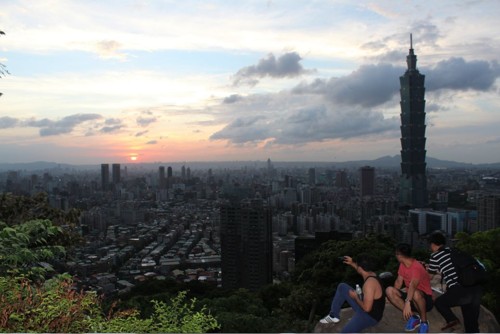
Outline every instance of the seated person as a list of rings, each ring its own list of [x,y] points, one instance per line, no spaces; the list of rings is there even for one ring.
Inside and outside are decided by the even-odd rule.
[[[402,243],[397,245],[395,254],[399,264],[398,275],[393,287],[387,287],[386,292],[388,300],[397,308],[402,311],[404,319],[408,321],[405,330],[412,331],[420,326],[419,333],[428,333],[429,325],[427,321],[427,313],[432,309],[433,305],[432,291],[430,281],[430,277],[423,265],[411,256],[411,245]],[[405,283],[406,292],[400,290]]]
[[[359,332],[364,329],[375,325],[381,320],[385,306],[385,296],[382,284],[374,271],[374,262],[372,258],[367,255],[361,255],[357,257],[356,262],[349,256],[343,257],[343,262],[351,266],[363,277],[364,283],[362,289],[363,294],[361,298],[352,287],[345,283],[340,283],[332,300],[330,313],[319,321],[324,324],[333,323],[339,323],[341,320],[340,315],[341,307],[346,301],[352,308],[355,314],[350,320],[342,329],[340,333],[354,333]]]

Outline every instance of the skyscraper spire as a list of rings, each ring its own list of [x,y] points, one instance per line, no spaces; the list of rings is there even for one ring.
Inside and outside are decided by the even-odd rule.
[[[408,70],[413,71],[411,70],[416,70],[416,65],[417,59],[414,53],[413,46],[412,38],[412,34],[410,32],[410,45],[409,54],[407,57],[407,62]]]

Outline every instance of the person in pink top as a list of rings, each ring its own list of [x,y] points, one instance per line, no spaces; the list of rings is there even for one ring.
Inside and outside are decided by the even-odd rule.
[[[419,327],[419,333],[427,333],[429,329],[429,325],[427,319],[427,314],[433,307],[432,291],[430,281],[430,277],[423,265],[417,260],[411,256],[411,245],[404,243],[396,245],[395,255],[399,263],[398,275],[393,286],[387,287],[386,291],[386,295],[391,304],[402,311],[403,317],[407,322],[405,331],[412,331]],[[402,291],[403,283],[407,291]]]

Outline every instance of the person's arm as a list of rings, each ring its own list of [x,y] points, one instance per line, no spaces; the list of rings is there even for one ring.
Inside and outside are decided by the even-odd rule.
[[[352,257],[348,256],[344,256],[344,258],[343,262],[348,265],[349,265],[355,269],[357,273],[358,267],[357,263],[353,261]]]
[[[394,288],[398,289],[398,290],[402,288],[403,284],[404,280],[403,282],[403,277],[400,275],[399,274],[394,283]]]
[[[409,286],[407,288],[407,298],[406,298],[403,310],[403,315],[405,319],[408,319],[412,314],[411,303],[413,300],[413,296],[415,292],[420,281],[418,278],[414,277],[410,282]]]
[[[435,260],[434,256],[431,255],[429,262],[429,263],[426,267],[427,272],[431,274],[436,274],[441,271],[440,270],[439,263]]]
[[[358,303],[365,312],[369,312],[372,310],[374,299],[375,294],[378,283],[376,279],[368,279],[363,286],[363,300],[360,300],[354,290],[354,294],[353,296],[350,292],[352,298]]]

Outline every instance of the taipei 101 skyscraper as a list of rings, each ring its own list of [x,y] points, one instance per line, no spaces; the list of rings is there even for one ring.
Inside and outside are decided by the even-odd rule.
[[[410,46],[409,53],[407,57],[407,70],[400,78],[401,114],[401,171],[399,201],[400,207],[412,208],[422,208],[426,206],[428,202],[426,170],[426,151],[425,147],[426,141],[425,132],[426,128],[425,121],[425,88],[424,86],[425,76],[420,74],[416,66],[417,58],[413,51],[412,38],[410,34]]]

